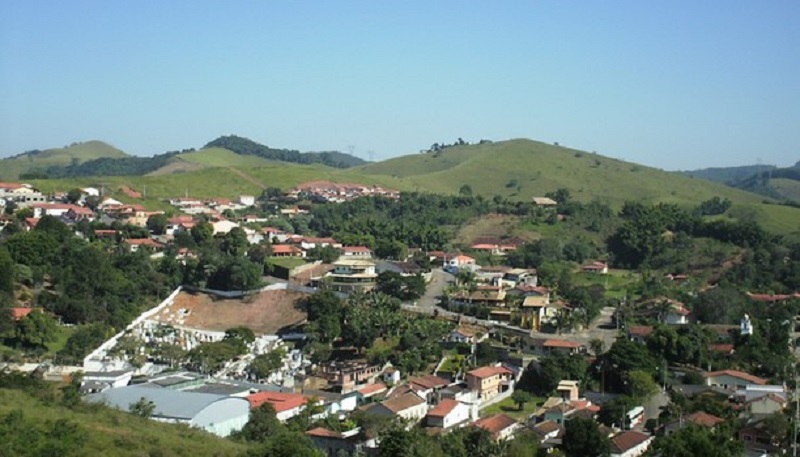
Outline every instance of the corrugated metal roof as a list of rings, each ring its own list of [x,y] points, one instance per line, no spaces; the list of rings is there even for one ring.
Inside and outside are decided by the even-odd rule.
[[[126,411],[130,411],[130,405],[136,403],[142,398],[152,402],[156,406],[152,416],[176,419],[191,420],[204,409],[216,401],[227,399],[234,401],[247,401],[244,399],[204,393],[175,391],[167,389],[158,389],[135,386],[126,386],[108,390],[104,392],[86,396],[90,402],[103,402],[113,407]]]

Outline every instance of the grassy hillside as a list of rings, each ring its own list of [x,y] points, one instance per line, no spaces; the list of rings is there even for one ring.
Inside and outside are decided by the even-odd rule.
[[[716,195],[740,203],[758,203],[764,198],[719,184],[663,171],[590,153],[529,140],[513,140],[497,143],[449,148],[440,153],[431,153],[406,156],[360,167],[364,173],[402,177],[420,188],[445,193],[457,193],[462,185],[468,184],[474,192],[488,196],[498,195],[527,200],[565,186],[577,200],[586,201],[598,198],[618,207],[628,199],[685,204],[692,204]]]
[[[229,440],[216,437],[208,433],[180,425],[160,423],[138,417],[100,405],[83,405],[75,409],[68,409],[52,401],[46,402],[35,398],[20,390],[0,389],[0,417],[4,417],[13,410],[22,411],[24,420],[41,427],[48,423],[64,419],[78,424],[80,434],[85,438],[80,441],[80,450],[73,455],[136,456],[158,455],[165,456],[227,456],[244,454],[246,446]]]
[[[786,178],[776,178],[769,181],[770,186],[778,192],[782,196],[787,199],[793,200],[800,203],[800,181]]]
[[[57,148],[40,151],[33,151],[16,156],[0,160],[0,180],[16,180],[23,173],[35,170],[45,170],[51,166],[64,166],[69,165],[75,160],[80,163],[99,158],[116,158],[127,157],[126,153],[106,143],[99,141],[89,141],[81,143],[77,143],[64,148]]]

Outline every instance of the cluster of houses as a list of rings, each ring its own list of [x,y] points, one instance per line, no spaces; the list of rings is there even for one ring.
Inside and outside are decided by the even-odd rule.
[[[333,203],[338,203],[352,200],[359,197],[368,196],[379,196],[397,199],[400,195],[399,191],[385,188],[375,185],[370,186],[357,184],[337,183],[326,181],[311,181],[299,185],[290,191],[286,196],[296,199],[313,199]]]

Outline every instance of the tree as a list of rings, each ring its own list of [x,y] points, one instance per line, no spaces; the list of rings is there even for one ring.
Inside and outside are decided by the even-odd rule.
[[[285,356],[285,351],[282,349],[276,349],[267,353],[256,356],[248,367],[247,371],[258,380],[266,379],[274,372],[281,368],[283,365],[283,359]]]
[[[725,457],[742,455],[744,450],[743,442],[731,438],[730,434],[719,430],[713,431],[709,428],[693,424],[690,424],[671,434],[659,437],[654,442],[652,447],[654,454],[673,457],[692,457],[696,456],[713,457]]]
[[[311,440],[302,433],[294,431],[281,430],[276,434],[271,436],[261,445],[245,454],[249,457],[326,457],[323,453],[315,447]]]
[[[508,446],[504,457],[538,457],[540,448],[539,443],[540,442],[539,437],[534,433],[529,431],[525,431],[515,435],[515,437]]]
[[[234,227],[223,237],[220,249],[226,254],[230,256],[238,257],[245,254],[249,245],[245,231],[240,227]]]
[[[276,434],[284,428],[281,422],[277,419],[275,410],[271,403],[266,402],[258,407],[251,410],[250,416],[248,421],[242,429],[236,436],[247,441],[256,442],[261,442]]]
[[[208,223],[201,223],[196,225],[191,228],[190,232],[195,243],[201,246],[206,244],[210,242],[213,238],[214,230],[212,225]]]
[[[57,336],[57,325],[54,319],[42,312],[35,311],[30,313],[17,322],[15,330],[15,335],[16,339],[22,346],[33,349],[47,349],[47,343],[55,341]]]
[[[72,204],[74,204],[78,203],[81,199],[83,195],[83,193],[80,189],[76,188],[69,190],[66,195],[67,201]]]
[[[164,214],[154,214],[149,217],[146,222],[146,226],[149,231],[156,235],[161,235],[165,234],[168,222],[168,217]]]
[[[470,197],[473,195],[473,191],[470,185],[469,184],[465,184],[460,187],[459,191],[459,195],[466,197]]]
[[[610,442],[608,438],[600,432],[598,425],[594,420],[583,418],[575,418],[566,422],[565,431],[562,448],[567,457],[577,457],[606,456],[610,455]]]
[[[658,391],[658,387],[650,373],[640,370],[635,370],[628,373],[627,382],[628,391],[632,397],[645,402],[648,399]]]
[[[140,417],[147,418],[151,417],[155,411],[155,405],[152,401],[148,400],[144,397],[141,397],[138,401],[129,405],[129,411],[134,414]]]
[[[16,270],[14,261],[7,249],[1,246],[0,247],[0,298],[4,295],[11,297],[15,289],[15,280],[16,282],[15,274]]]
[[[516,389],[512,394],[511,398],[518,406],[519,411],[523,410],[526,403],[533,401],[533,396],[529,393],[520,389]]]

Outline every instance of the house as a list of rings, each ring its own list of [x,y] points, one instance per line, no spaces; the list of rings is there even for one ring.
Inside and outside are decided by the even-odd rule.
[[[472,344],[476,344],[488,338],[489,330],[483,327],[466,324],[459,324],[458,327],[451,331],[446,340],[453,343]]]
[[[151,249],[155,251],[163,250],[165,246],[158,242],[149,238],[142,239],[127,239],[122,241],[128,248],[130,252],[136,252],[142,247],[146,247]]]
[[[445,263],[444,265],[445,269],[453,270],[457,270],[463,268],[469,268],[476,267],[476,259],[462,254],[453,256],[449,260],[445,257]]]
[[[607,263],[595,261],[590,264],[582,266],[582,271],[586,273],[599,274],[603,275],[608,274],[608,265]]]
[[[20,307],[13,307],[9,309],[11,317],[14,321],[19,321],[34,311],[34,308]]]
[[[384,396],[387,393],[388,389],[386,385],[382,383],[372,383],[367,385],[356,391],[359,404],[364,404],[372,402],[375,398]]]
[[[777,412],[783,411],[786,407],[788,402],[785,397],[774,393],[770,393],[747,400],[743,403],[748,413],[754,416],[767,416]]]
[[[572,380],[561,380],[558,385],[556,390],[564,401],[577,401],[579,398],[579,382]]]
[[[306,253],[301,249],[294,245],[290,245],[276,244],[271,246],[272,256],[277,257],[305,257]]]
[[[239,204],[246,207],[254,206],[255,204],[255,197],[251,195],[240,195],[238,199]]]
[[[372,250],[370,248],[363,246],[346,246],[341,248],[343,257],[363,258],[367,259],[372,258],[373,254]]]
[[[357,291],[368,292],[376,287],[377,274],[375,270],[376,264],[370,260],[362,259],[352,259],[342,257],[334,263],[334,270],[326,276],[331,280],[329,284],[331,289],[341,292],[350,292]]]
[[[628,329],[628,336],[629,340],[642,344],[645,344],[649,336],[654,330],[654,326],[630,326]]]
[[[761,420],[744,427],[739,431],[738,436],[739,440],[743,442],[748,449],[758,449],[769,452],[779,451],[783,449],[782,442],[785,437],[783,434],[779,435],[774,435],[770,428],[765,420]]]
[[[708,350],[715,353],[726,356],[732,356],[735,352],[733,343],[721,343],[719,344],[712,344],[708,345]]]
[[[767,384],[767,380],[741,371],[728,369],[719,371],[702,373],[707,386],[713,386],[731,390],[740,389],[745,389],[750,384],[755,384],[762,385]]]
[[[163,422],[181,423],[202,429],[221,437],[227,436],[243,427],[249,419],[250,405],[247,399],[222,395],[181,391],[164,388],[158,388],[139,386],[125,386],[86,396],[87,401],[94,403],[104,403],[112,407],[126,411],[130,410],[131,406],[142,400],[151,403],[154,408],[150,419]]]
[[[681,416],[681,418],[666,425],[664,431],[666,435],[672,434],[690,424],[694,424],[703,427],[713,429],[718,425],[724,422],[724,419],[707,413],[703,411],[698,411],[685,417]]]
[[[748,314],[744,314],[743,318],[740,321],[740,335],[753,335],[754,328],[752,324],[751,320]]]
[[[390,366],[385,369],[382,375],[383,382],[389,385],[395,385],[400,382],[401,378],[400,371],[395,368]]]
[[[245,398],[249,401],[251,409],[256,409],[265,403],[270,403],[275,410],[277,419],[283,422],[296,416],[306,407],[309,398],[303,395],[292,393],[265,391],[261,391],[250,395]]]
[[[65,217],[71,221],[75,222],[86,221],[92,222],[95,218],[95,213],[89,208],[80,206],[72,205],[72,207],[66,212]]]
[[[343,245],[334,239],[329,237],[325,238],[311,237],[302,237],[298,239],[301,249],[307,250],[324,247],[331,247],[339,249]]]
[[[583,351],[585,346],[579,343],[570,340],[554,339],[546,339],[542,345],[542,352],[549,354],[560,352],[571,355]]]
[[[483,429],[489,432],[495,440],[500,441],[510,439],[512,438],[514,434],[521,426],[516,420],[511,417],[504,414],[495,414],[495,415],[484,417],[472,423],[473,426]]]
[[[537,434],[541,442],[554,439],[563,433],[564,429],[559,423],[553,421],[545,420],[531,427],[532,431]]]
[[[493,398],[500,394],[509,390],[513,390],[513,373],[509,370],[501,366],[486,366],[469,371],[466,376],[467,387],[472,391],[476,392],[477,398],[481,401],[485,401]]]
[[[636,431],[624,431],[614,435],[611,439],[611,457],[637,457],[645,453],[655,437]]]
[[[367,449],[376,447],[376,443],[374,438],[362,438],[361,428],[357,428],[343,432],[337,432],[321,427],[317,427],[304,433],[320,451],[327,457],[337,457],[346,456],[348,457],[366,455]]]
[[[443,429],[448,429],[454,426],[468,422],[471,418],[471,414],[472,408],[467,404],[451,399],[444,399],[435,407],[429,411],[426,416],[426,425],[429,427],[435,427]]]
[[[499,287],[493,286],[480,286],[472,292],[465,290],[460,291],[454,295],[453,300],[459,303],[463,304],[467,303],[472,304],[482,304],[486,306],[497,307],[502,307],[505,303],[506,292]]]
[[[341,362],[334,361],[319,366],[318,374],[327,380],[330,385],[335,387],[343,393],[345,393],[355,390],[360,386],[374,382],[381,374],[384,368],[380,365],[372,365],[365,362],[354,361],[346,362]]]
[[[226,220],[222,220],[212,223],[213,231],[213,235],[218,235],[222,234],[223,235],[229,233],[233,229],[239,227],[239,224]]]
[[[533,197],[532,200],[534,204],[534,205],[544,207],[553,207],[557,206],[557,202],[551,198],[547,197]]]
[[[409,379],[407,384],[415,393],[424,398],[430,403],[436,403],[438,392],[449,385],[450,381],[434,375],[425,375],[425,376]]]
[[[388,417],[397,417],[414,422],[418,422],[425,417],[428,407],[426,400],[413,392],[408,392],[398,396],[373,405],[367,410],[367,414]]]
[[[670,301],[669,307],[664,318],[664,322],[669,325],[685,325],[689,323],[689,316],[692,312],[685,307],[683,303],[674,301]]]

